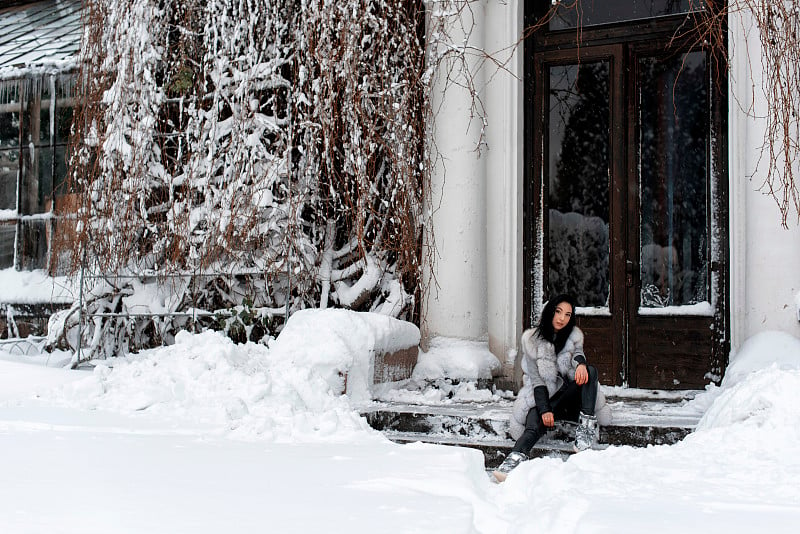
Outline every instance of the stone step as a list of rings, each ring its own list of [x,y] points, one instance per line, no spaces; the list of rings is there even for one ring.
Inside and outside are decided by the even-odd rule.
[[[515,445],[508,432],[512,401],[506,399],[494,402],[456,402],[447,404],[423,405],[392,403],[376,403],[361,411],[370,425],[398,443],[416,442],[416,441],[475,448],[484,452],[487,467],[495,467]],[[696,392],[688,392],[681,396],[658,396],[656,391],[651,397],[640,393],[633,396],[607,396],[612,412],[612,423],[601,427],[599,446],[620,445],[643,447],[649,445],[672,444],[681,440],[693,430],[700,416],[697,408],[687,405]],[[550,456],[565,457],[572,453],[575,424],[567,422],[557,422],[557,426],[539,441],[532,452],[532,456]]]

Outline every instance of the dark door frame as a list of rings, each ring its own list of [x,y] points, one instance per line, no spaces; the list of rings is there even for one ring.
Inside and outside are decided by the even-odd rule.
[[[606,59],[610,61],[609,97],[611,105],[609,159],[612,176],[628,176],[629,183],[625,185],[619,178],[610,180],[610,221],[625,221],[628,210],[638,210],[638,189],[636,129],[631,127],[638,115],[634,99],[628,93],[636,88],[635,58],[644,53],[685,52],[697,48],[688,33],[680,39],[675,39],[688,17],[681,15],[641,21],[584,28],[579,34],[574,30],[548,31],[541,28],[524,41],[524,157],[523,260],[524,266],[523,327],[533,325],[546,295],[544,279],[548,268],[543,246],[548,231],[543,198],[545,175],[542,163],[548,135],[543,126],[545,96],[536,93],[549,87],[544,66]],[[717,245],[710,250],[710,288],[714,310],[710,358],[701,363],[707,370],[704,379],[718,382],[727,364],[730,343],[728,246],[727,83],[723,67],[709,60],[710,78],[719,85],[710,88],[710,118],[712,130],[709,167],[710,179],[708,237]],[[627,313],[630,318],[638,308],[638,298],[634,291],[625,291],[626,259],[638,245],[639,233],[638,224],[621,224],[609,234],[611,253],[609,260],[611,329],[612,337],[606,345],[601,372],[602,382],[614,385],[647,383],[653,388],[653,381],[640,377],[641,367],[630,360],[636,335],[629,337]],[[525,27],[532,27],[541,15],[542,6],[548,2],[526,2]],[[682,329],[693,317],[673,316],[670,329]],[[596,320],[586,317],[584,329],[594,329]],[[699,380],[678,387],[703,387]],[[661,388],[672,389],[669,383],[658,384]],[[581,43],[576,42],[576,35],[581,35]]]

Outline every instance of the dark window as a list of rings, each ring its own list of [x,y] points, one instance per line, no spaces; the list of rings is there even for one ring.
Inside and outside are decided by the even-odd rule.
[[[553,66],[548,69],[549,82],[547,164],[549,258],[548,287],[550,295],[570,292],[580,294],[583,306],[607,306],[609,293],[609,183],[609,61]]]
[[[73,90],[74,79],[72,75],[60,74],[33,78],[0,80],[0,268],[41,269],[48,267],[50,238],[55,221],[54,208],[59,196],[67,193],[63,186],[67,171],[67,143],[72,120]]]
[[[709,300],[708,273],[709,269],[708,206],[709,116],[708,76],[705,53],[697,51],[674,58],[663,60],[657,57],[644,57],[639,60],[640,138],[639,156],[641,197],[640,247],[641,261],[641,306],[649,308],[676,305],[694,304]]]

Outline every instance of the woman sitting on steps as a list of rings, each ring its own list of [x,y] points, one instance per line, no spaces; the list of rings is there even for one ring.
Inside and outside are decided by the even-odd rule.
[[[510,423],[510,433],[517,441],[512,451],[494,473],[495,478],[500,482],[504,481],[510,471],[527,459],[532,448],[548,429],[553,427],[556,419],[578,421],[574,449],[578,451],[588,449],[596,443],[599,433],[598,423],[607,424],[610,420],[610,408],[606,405],[604,395],[598,389],[598,375],[596,369],[588,364],[583,349],[584,334],[575,324],[575,300],[569,295],[559,295],[546,303],[539,324],[536,328],[526,330],[521,337],[523,383],[513,407]]]

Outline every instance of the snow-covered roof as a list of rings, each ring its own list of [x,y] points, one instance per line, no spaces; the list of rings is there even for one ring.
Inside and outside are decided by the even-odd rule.
[[[21,68],[31,66],[64,62],[73,58],[79,49],[81,33],[81,0],[45,0],[0,9],[0,70],[11,67]]]

